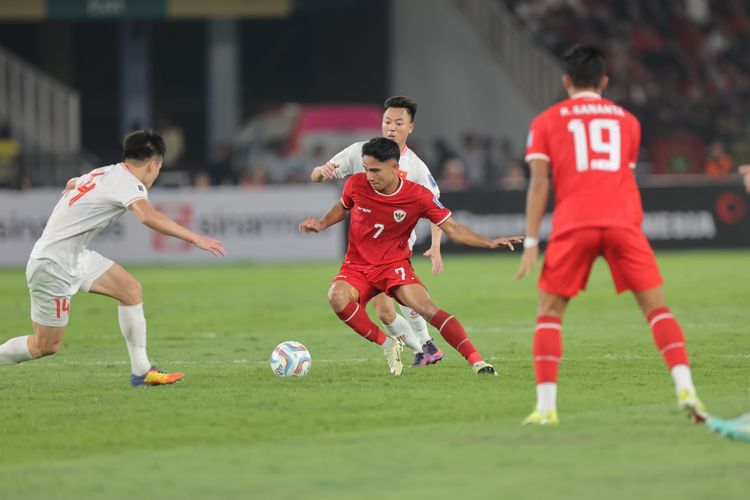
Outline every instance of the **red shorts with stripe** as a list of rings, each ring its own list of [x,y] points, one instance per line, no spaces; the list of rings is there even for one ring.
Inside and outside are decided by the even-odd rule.
[[[573,297],[581,290],[585,290],[593,263],[598,256],[603,256],[608,264],[618,294],[626,290],[641,291],[659,286],[663,283],[653,251],[643,232],[639,228],[597,227],[595,228],[583,228],[567,232],[559,236],[553,235],[547,247],[542,271],[539,281],[539,288],[544,291],[565,297]]]
[[[383,292],[389,295],[394,287],[410,284],[419,284],[424,286],[416,274],[409,260],[404,260],[381,266],[363,266],[342,264],[339,273],[333,278],[332,283],[338,281],[346,281],[360,292],[359,304],[365,305],[375,296]]]

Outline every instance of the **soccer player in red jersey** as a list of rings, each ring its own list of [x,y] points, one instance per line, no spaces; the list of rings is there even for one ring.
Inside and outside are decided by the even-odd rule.
[[[399,376],[404,369],[400,358],[401,342],[388,337],[372,322],[365,310],[367,302],[383,291],[416,312],[433,325],[450,345],[456,349],[471,364],[474,373],[496,375],[494,367],[484,361],[471,342],[459,321],[453,316],[437,307],[430,298],[424,286],[416,275],[410,262],[411,252],[408,242],[411,233],[420,218],[426,218],[438,226],[454,241],[470,246],[493,249],[506,246],[513,250],[513,243],[521,243],[522,237],[489,239],[456,222],[434,194],[421,185],[402,178],[398,175],[400,151],[396,143],[386,138],[375,138],[362,145],[362,158],[365,171],[350,176],[346,182],[341,198],[321,219],[309,218],[300,223],[300,229],[306,232],[319,232],[343,220],[350,212],[349,246],[343,263],[328,292],[329,303],[337,316],[362,337],[383,346],[390,373]]]
[[[523,253],[516,279],[525,277],[539,258],[538,231],[548,200],[550,170],[554,187],[555,207],[553,214],[553,229],[547,249],[539,282],[537,318],[533,347],[537,387],[537,406],[523,424],[553,425],[558,423],[556,404],[558,366],[562,355],[561,332],[562,318],[569,300],[585,287],[594,260],[601,255],[607,260],[618,293],[631,289],[653,333],[653,338],[669,369],[675,384],[679,407],[697,422],[705,421],[706,413],[693,384],[682,329],[667,306],[662,287],[662,281],[654,254],[640,226],[643,216],[640,195],[633,173],[640,144],[640,123],[630,112],[600,96],[608,84],[603,53],[595,47],[574,46],[563,56],[563,80],[569,98],[547,109],[534,119],[529,130],[526,159],[532,170],[526,205],[526,236]]]

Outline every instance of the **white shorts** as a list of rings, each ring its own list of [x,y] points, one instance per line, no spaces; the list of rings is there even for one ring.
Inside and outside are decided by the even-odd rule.
[[[80,290],[88,292],[95,281],[115,263],[111,260],[106,258],[93,250],[84,249],[79,261],[80,272],[75,275],[71,275],[55,262],[49,259],[30,259],[27,264],[26,277],[31,299],[31,320],[41,325],[51,327],[63,327],[67,325],[69,317],[69,311],[72,297]]]

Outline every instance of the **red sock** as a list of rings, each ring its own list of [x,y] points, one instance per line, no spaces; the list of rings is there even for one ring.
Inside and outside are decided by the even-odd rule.
[[[670,370],[677,365],[689,365],[688,361],[688,357],[685,346],[685,339],[683,333],[679,324],[671,313],[668,307],[662,307],[653,311],[648,315],[648,319],[653,335],[654,341]]]
[[[534,362],[537,384],[546,383],[557,383],[558,369],[562,354],[561,329],[561,318],[550,316],[541,316],[537,318],[533,346]]]
[[[350,301],[347,305],[340,313],[336,313],[338,317],[357,333],[369,341],[382,345],[386,340],[386,336],[371,320],[367,314],[365,308],[355,301]]]
[[[459,321],[455,317],[440,309],[429,322],[438,330],[445,340],[465,358],[472,365],[478,361],[482,361],[481,355],[477,352]]]

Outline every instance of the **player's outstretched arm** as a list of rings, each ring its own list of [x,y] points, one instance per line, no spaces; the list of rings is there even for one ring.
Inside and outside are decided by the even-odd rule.
[[[527,194],[526,209],[526,238],[519,266],[514,278],[519,280],[530,274],[532,268],[538,261],[539,254],[538,241],[539,228],[547,205],[549,193],[549,162],[539,159],[535,159],[530,161],[531,177]]]
[[[518,236],[490,239],[455,221],[454,217],[450,217],[439,226],[449,238],[457,243],[473,247],[494,249],[506,246],[514,250],[513,243],[521,243],[524,237]]]
[[[313,217],[307,218],[299,224],[299,230],[305,232],[313,232],[317,233],[322,231],[329,227],[342,221],[346,217],[347,211],[341,204],[341,203],[337,201],[321,219],[311,218]]]
[[[432,274],[436,276],[440,274],[443,270],[443,265],[440,246],[443,231],[435,224],[431,224],[431,247],[422,254],[425,256],[431,258],[432,264]]]
[[[139,199],[131,204],[129,208],[135,215],[141,223],[158,232],[166,235],[175,237],[188,242],[198,248],[209,252],[216,256],[225,256],[225,251],[221,242],[215,239],[193,232],[171,219],[167,215],[153,207],[147,199]]]
[[[314,182],[320,182],[331,179],[336,178],[336,169],[339,168],[339,165],[334,163],[328,162],[328,163],[318,166],[313,169],[311,173],[311,180]]]

